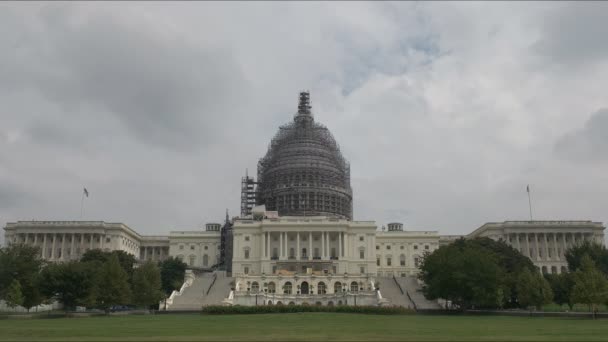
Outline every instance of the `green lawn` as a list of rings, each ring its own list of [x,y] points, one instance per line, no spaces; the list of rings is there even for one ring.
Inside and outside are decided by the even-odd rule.
[[[7,340],[115,341],[200,340],[226,341],[231,340],[248,341],[290,340],[351,341],[386,340],[499,341],[511,340],[528,341],[608,341],[608,321],[570,318],[549,318],[485,316],[430,316],[414,315],[392,316],[352,314],[312,313],[212,316],[192,315],[155,315],[41,319],[0,319],[0,341]]]

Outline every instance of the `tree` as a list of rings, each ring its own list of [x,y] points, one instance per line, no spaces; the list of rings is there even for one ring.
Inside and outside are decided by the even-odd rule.
[[[116,256],[122,269],[127,273],[129,281],[132,279],[133,270],[133,266],[135,263],[135,258],[133,255],[120,250],[116,250],[109,252],[105,252],[99,249],[93,249],[84,253],[80,260],[83,262],[92,263],[96,265],[96,267],[101,267],[101,265],[107,262],[112,256]]]
[[[128,275],[119,263],[118,256],[112,254],[107,261],[102,266],[97,276],[97,288],[96,299],[98,306],[104,309],[108,313],[111,307],[120,304],[126,304],[129,302],[131,294],[128,279]]]
[[[426,298],[431,299],[437,299],[441,298],[449,300],[455,305],[463,310],[474,307],[496,307],[499,298],[502,276],[502,272],[493,253],[486,249],[462,239],[452,244],[441,247],[430,254],[425,255],[420,268],[420,279],[424,281],[423,291]]]
[[[178,290],[184,282],[185,272],[187,265],[179,259],[174,257],[170,257],[162,262],[160,267],[162,288],[165,298],[165,302],[168,295],[169,297],[173,290]]]
[[[539,310],[545,304],[552,303],[553,295],[550,285],[539,272],[533,272],[526,268],[521,271],[518,277],[517,288],[518,301],[521,307],[529,307],[533,306]]]
[[[96,276],[95,271],[90,268],[88,264],[76,261],[57,264],[50,264],[41,271],[40,290],[42,294],[51,299],[55,299],[63,303],[66,313],[77,306],[89,306],[94,303],[95,293],[95,284]]]
[[[572,289],[574,285],[573,278],[571,273],[563,273],[559,274],[544,274],[545,278],[548,282],[552,290],[554,297],[554,302],[561,306],[566,303],[572,311],[574,302],[573,304],[570,296]]]
[[[133,291],[133,301],[136,305],[145,306],[149,308],[159,303],[164,297],[161,287],[161,280],[160,269],[151,261],[145,263],[138,268],[134,270],[132,283]]]
[[[583,303],[588,305],[595,319],[598,304],[605,303],[608,299],[608,281],[603,273],[597,269],[593,261],[589,255],[582,255],[580,266],[573,275],[574,283],[571,295],[572,301],[576,303]]]
[[[14,279],[11,283],[6,292],[5,299],[8,306],[12,308],[22,305],[24,300],[24,297],[22,293],[20,284],[18,280]]]
[[[23,298],[22,304],[29,312],[29,309],[42,303],[43,299],[38,286],[38,278],[44,263],[40,256],[40,252],[39,248],[21,244],[12,244],[7,247],[0,249],[0,299],[6,299],[6,293],[14,280],[18,280]]]
[[[584,241],[582,244],[572,247],[565,252],[565,256],[568,263],[569,270],[573,272],[581,267],[582,263],[582,259],[584,255],[588,255],[594,263],[597,268],[608,277],[608,249],[603,245],[596,243],[592,243],[588,241]]]

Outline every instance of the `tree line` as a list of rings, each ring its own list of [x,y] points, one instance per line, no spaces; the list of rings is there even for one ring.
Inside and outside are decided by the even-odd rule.
[[[124,305],[154,309],[158,307],[160,301],[167,298],[174,290],[178,290],[182,285],[187,265],[180,260],[172,257],[160,263],[148,262],[137,264],[134,256],[123,251],[106,252],[96,249],[87,251],[80,260],[57,263],[46,262],[41,258],[39,248],[22,244],[13,244],[0,249],[0,296],[10,307],[23,306],[28,310],[41,304],[47,304],[57,300],[62,303],[66,312],[73,310],[78,306],[101,309],[108,312],[115,306]]]
[[[426,298],[431,300],[444,299],[451,309],[464,310],[476,308],[494,309],[513,308],[533,308],[540,309],[543,305],[554,302],[560,305],[567,304],[572,308],[575,303],[586,304],[595,315],[599,304],[608,304],[608,251],[604,245],[586,242],[573,247],[565,252],[569,272],[543,275],[530,259],[502,241],[497,241],[487,238],[466,239],[462,238],[453,243],[440,248],[424,256],[420,268],[419,278],[424,282],[423,291]]]

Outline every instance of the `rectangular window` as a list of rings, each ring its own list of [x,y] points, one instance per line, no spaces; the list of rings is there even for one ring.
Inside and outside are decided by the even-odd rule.
[[[365,267],[360,267],[360,272],[361,274],[365,274]]]
[[[400,261],[400,265],[403,266],[405,266],[405,259],[401,259]]]
[[[416,245],[414,245],[414,250],[417,250],[418,248],[418,246]]]
[[[386,247],[387,250],[390,250],[391,248],[390,244],[389,246],[388,244]]]
[[[391,258],[387,258],[387,266],[391,266],[392,262],[392,259]]]
[[[364,237],[362,236],[360,236],[359,239],[359,241],[364,241]]]
[[[380,248],[380,246],[378,245],[376,245],[376,250],[379,250]]]
[[[106,237],[106,241],[105,239],[106,243],[108,243],[110,242],[110,238],[108,237]]]
[[[194,244],[193,246],[192,244],[190,247],[191,250],[194,250],[195,248]]]
[[[249,252],[250,252],[247,248],[244,252],[244,257],[245,259],[249,259]]]
[[[429,250],[429,246],[427,245],[425,245],[425,250]]]
[[[360,250],[360,259],[364,259],[365,258],[364,251],[365,250]]]
[[[249,274],[249,267],[248,266],[244,266],[244,274]]]
[[[249,236],[245,236],[245,241],[250,241],[250,237]]]
[[[402,246],[401,244],[400,249],[403,250],[404,248],[403,244]]]
[[[377,266],[380,266],[380,258],[377,258]]]

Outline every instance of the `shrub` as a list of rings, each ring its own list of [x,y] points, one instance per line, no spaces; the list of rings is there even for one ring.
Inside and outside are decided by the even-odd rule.
[[[202,314],[214,315],[233,314],[259,314],[282,313],[320,312],[347,313],[373,314],[384,315],[403,315],[416,313],[413,310],[401,307],[358,306],[328,306],[306,305],[274,305],[252,306],[244,306],[237,305],[233,306],[204,306],[202,309]]]

